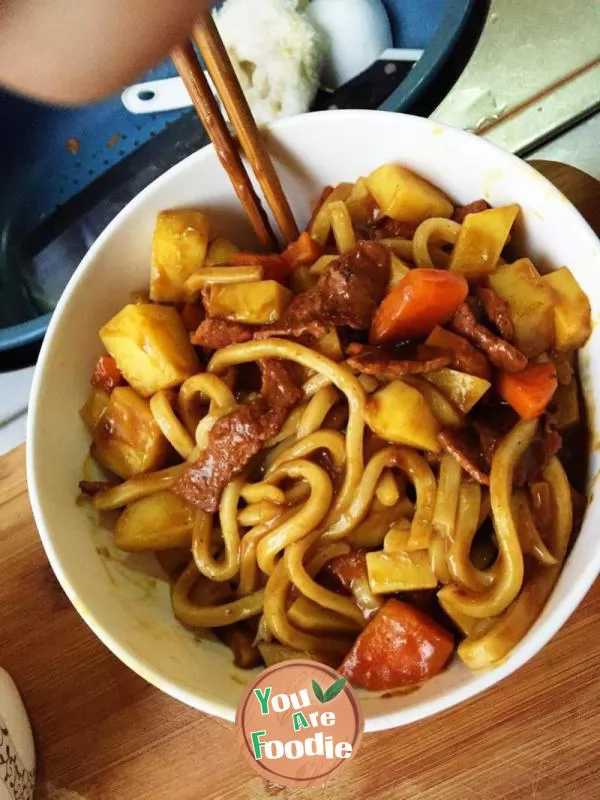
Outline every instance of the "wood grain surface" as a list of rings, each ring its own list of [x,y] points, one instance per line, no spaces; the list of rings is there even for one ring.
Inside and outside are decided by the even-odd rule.
[[[286,790],[268,784],[253,774],[241,755],[233,728],[166,697],[120,663],[94,636],[69,603],[53,575],[38,538],[28,502],[23,447],[0,459],[0,664],[13,674],[32,719],[39,761],[38,796],[41,800],[248,800],[324,797],[323,789]],[[534,660],[498,686],[462,706],[406,728],[365,736],[358,756],[326,790],[328,800],[569,800],[596,800],[600,794],[600,585],[598,581],[566,626]],[[575,169],[540,161],[535,165],[557,183],[584,213],[595,214],[596,231],[600,231],[600,184],[593,186]]]

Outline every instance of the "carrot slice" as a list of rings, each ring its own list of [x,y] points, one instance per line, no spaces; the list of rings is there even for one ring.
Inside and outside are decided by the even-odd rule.
[[[463,276],[439,270],[415,269],[410,271],[382,301],[373,319],[370,334],[370,343],[379,344],[429,335],[436,325],[443,325],[451,319],[468,295],[468,285]]]
[[[109,393],[115,388],[125,382],[122,374],[118,368],[115,359],[109,355],[103,355],[97,360],[92,373],[91,382],[93,386]]]
[[[451,634],[423,612],[412,606],[395,599],[389,599],[370,621],[358,637],[338,671],[356,686],[375,691],[388,690],[420,682],[438,674],[446,664],[454,649],[454,640]]]
[[[554,395],[558,386],[558,381],[555,365],[550,362],[530,364],[524,371],[517,373],[499,372],[496,389],[500,395],[519,415],[522,419],[531,420],[541,415]]]
[[[292,272],[298,268],[304,266],[310,266],[316,262],[324,253],[324,248],[305,230],[297,240],[291,243],[282,254],[283,258]]]
[[[282,256],[273,254],[261,254],[246,252],[232,253],[229,257],[230,266],[261,266],[263,269],[263,280],[274,280],[286,285],[292,271],[288,263]]]

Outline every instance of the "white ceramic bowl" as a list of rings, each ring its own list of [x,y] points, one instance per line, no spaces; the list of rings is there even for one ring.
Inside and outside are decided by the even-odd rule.
[[[197,206],[209,211],[216,223],[236,241],[252,244],[247,224],[211,146],[191,156],[158,179],[125,208],[98,239],[71,280],[55,312],[43,346],[33,385],[28,433],[28,474],[32,507],[49,561],[72,603],[95,633],[124,663],[161,690],[202,711],[233,721],[245,674],[233,668],[229,650],[214,641],[199,641],[173,619],[166,582],[147,577],[148,561],[118,553],[112,545],[110,532],[95,524],[87,508],[75,502],[90,438],[77,413],[88,393],[91,368],[101,349],[97,333],[102,324],[127,302],[131,292],[146,287],[155,214],[164,208]],[[525,163],[477,137],[427,120],[380,112],[337,111],[298,117],[275,124],[267,141],[300,224],[305,222],[322,186],[362,176],[388,160],[403,163],[437,184],[460,204],[484,197],[493,205],[518,202],[523,210],[522,243],[525,251],[542,267],[569,265],[591,300],[595,318],[600,310],[600,246],[597,238],[571,204],[548,182]],[[409,695],[384,698],[362,697],[367,731],[396,727],[446,709],[477,694],[509,675],[539,651],[572,613],[600,571],[600,498],[593,498],[586,520],[549,603],[527,636],[499,666],[486,672],[470,673],[457,659],[447,671]],[[594,397],[600,397],[600,339],[597,328],[585,350],[583,378],[594,430],[600,423]],[[596,472],[600,458],[596,450],[592,453],[590,475]]]

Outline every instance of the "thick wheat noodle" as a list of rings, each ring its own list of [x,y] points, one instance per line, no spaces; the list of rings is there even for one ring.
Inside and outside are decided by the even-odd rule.
[[[480,514],[482,503],[482,489],[480,485],[474,482],[463,481],[459,493],[459,498],[454,535],[448,550],[448,564],[453,578],[460,584],[473,591],[482,591],[494,581],[494,568],[485,571],[477,569],[471,561],[470,553],[473,540],[480,526]]]
[[[157,492],[167,490],[174,484],[178,477],[186,467],[185,463],[162,470],[136,476],[122,483],[98,493],[92,500],[93,507],[99,511],[106,511],[115,510]]]
[[[253,504],[266,501],[281,505],[286,504],[286,497],[284,492],[277,487],[262,483],[258,484],[254,483],[247,483],[241,488],[240,497],[249,504]]]
[[[565,558],[572,529],[573,521],[572,502],[569,482],[562,466],[556,457],[552,457],[548,465],[543,471],[544,478],[551,487],[553,503],[553,524],[550,536],[550,549],[557,563],[550,567],[536,563],[516,600],[507,608],[491,628],[482,636],[476,639],[466,639],[459,645],[458,652],[460,657],[469,668],[474,669],[490,667],[505,657],[527,633],[542,611],[555,585]]]
[[[346,541],[339,541],[337,542],[332,542],[320,545],[310,557],[306,564],[305,568],[308,575],[314,578],[327,563],[334,558],[351,553],[351,547]]]
[[[311,534],[285,548],[284,558],[285,564],[290,580],[302,594],[321,606],[335,612],[356,622],[359,626],[363,627],[366,621],[362,613],[351,598],[329,590],[317,583],[311,576],[304,565],[304,561],[311,548],[321,539],[321,531],[315,531]]]
[[[363,521],[373,500],[376,488],[381,476],[386,468],[395,464],[396,449],[392,447],[385,447],[374,455],[369,461],[364,471],[360,482],[349,505],[334,525],[329,527],[325,534],[325,542],[344,537]]]
[[[173,409],[173,405],[177,398],[176,392],[163,390],[153,395],[150,401],[150,409],[154,418],[162,433],[179,455],[185,460],[190,457],[194,449],[195,443],[183,424],[178,419]]]
[[[524,571],[523,555],[511,508],[511,501],[514,471],[521,457],[534,439],[539,424],[538,420],[526,421],[521,419],[500,443],[493,457],[490,478],[490,494],[493,520],[498,541],[499,553],[493,583],[483,591],[475,592],[455,586],[444,587],[440,593],[448,607],[466,615],[478,618],[491,617],[501,614],[515,598],[522,587]]]
[[[438,264],[434,263],[431,257],[431,244],[455,244],[461,227],[458,223],[442,218],[430,218],[421,223],[415,232],[413,239],[413,258],[417,267],[430,269],[443,268],[447,266],[447,256]],[[439,255],[439,249],[435,255]]]
[[[333,494],[331,482],[325,470],[310,461],[300,459],[285,463],[266,478],[265,482],[277,485],[281,481],[291,478],[305,480],[310,486],[311,492],[309,498],[295,516],[280,525],[260,540],[257,549],[257,560],[261,570],[269,576],[274,570],[277,556],[292,543],[310,534],[323,520],[329,509]]]
[[[196,511],[192,542],[192,555],[197,568],[201,573],[212,580],[221,582],[229,580],[236,576],[239,570],[240,540],[237,510],[241,490],[245,482],[245,477],[240,477],[230,482],[225,488],[220,501],[219,514],[224,550],[223,557],[217,561],[212,552],[212,516],[201,511]]]
[[[302,388],[306,398],[312,398],[316,393],[333,384],[330,378],[324,374],[320,373],[316,373],[310,377],[303,383]]]
[[[334,467],[338,470],[342,469],[346,460],[345,437],[340,432],[331,430],[317,430],[304,438],[292,443],[289,448],[283,451],[267,470],[267,475],[288,461],[306,457],[319,450],[326,450],[330,454]]]
[[[537,561],[547,566],[555,566],[557,561],[542,539],[532,514],[529,500],[524,490],[520,489],[514,493],[512,499],[512,512],[515,519],[523,553],[532,555]]]
[[[286,498],[286,502],[289,504],[298,504],[305,501],[310,494],[310,487],[308,483],[304,481],[297,481],[285,492]]]
[[[485,520],[489,517],[491,510],[491,501],[488,487],[481,485],[481,504],[480,508],[478,524],[478,529],[482,525]]]
[[[255,503],[247,505],[243,508],[238,510],[237,515],[238,524],[243,527],[250,528],[268,521],[280,515],[281,511],[281,504],[274,503],[269,500],[261,500]]]
[[[347,653],[351,643],[350,639],[331,637],[319,637],[304,632],[294,627],[288,620],[286,607],[287,595],[291,584],[284,561],[280,560],[267,582],[264,592],[264,601],[263,612],[268,628],[279,641],[288,646],[297,650],[312,652],[328,652],[341,658]]]
[[[350,505],[334,525],[329,527],[324,535],[324,540],[329,541],[346,536],[351,532],[364,520],[374,496],[375,488],[384,469],[388,467],[396,467],[406,474],[415,487],[417,497],[409,542],[409,549],[424,549],[428,547],[432,529],[432,518],[436,497],[436,482],[432,470],[425,460],[416,452],[404,447],[385,447],[374,454],[370,460]]]
[[[240,546],[240,566],[238,590],[238,594],[242,596],[250,594],[256,590],[258,585],[259,569],[256,558],[256,551],[258,543],[264,536],[276,527],[294,516],[299,511],[297,507],[283,508],[280,515],[268,521],[249,530],[242,538]]]
[[[307,398],[312,398],[314,395],[330,386],[332,382],[328,377],[320,373],[316,373],[305,381],[302,388]],[[338,362],[337,366],[355,375],[358,381],[367,393],[371,393],[379,387],[379,383],[377,379],[374,375],[368,375],[360,372],[356,369],[349,366],[348,361]]]
[[[199,457],[200,453],[207,449],[209,439],[209,435],[216,422],[223,416],[230,412],[229,411],[233,409],[217,409],[214,413],[209,411],[198,423],[195,433],[196,446],[194,450],[194,454],[188,460],[193,462]]]
[[[405,447],[397,447],[395,455],[395,466],[403,472],[414,486],[416,494],[416,501],[408,545],[409,550],[426,549],[429,543],[432,531],[432,520],[436,501],[437,487],[435,477],[427,461],[415,451]]]
[[[173,585],[171,592],[171,600],[174,614],[177,619],[185,625],[192,627],[210,628],[226,626],[258,615],[262,612],[265,592],[263,588],[249,595],[225,604],[214,606],[200,606],[192,602],[189,598],[189,593],[200,575],[193,560]]]
[[[240,284],[262,280],[263,274],[263,268],[259,266],[244,266],[234,267],[230,266],[204,267],[188,278],[185,282],[185,289],[187,297],[195,297],[199,296],[202,289],[207,286],[214,285]]]
[[[329,412],[340,399],[340,394],[332,384],[319,390],[310,400],[300,419],[297,429],[297,438],[302,439],[320,429],[323,422]]]
[[[393,507],[400,501],[400,494],[395,477],[390,469],[385,469],[382,474],[375,489],[375,495],[378,501],[385,507]]]
[[[447,584],[450,582],[451,578],[447,557],[447,541],[439,530],[434,529],[430,539],[428,551],[430,566],[440,583]]]
[[[414,263],[414,246],[412,240],[397,239],[393,238],[391,239],[383,239],[379,240],[380,244],[388,246],[396,256],[405,261]],[[449,263],[449,255],[438,247],[429,244],[429,256],[434,255],[436,263],[442,268],[446,268]]]
[[[273,464],[297,442],[296,435],[295,433],[269,449],[266,449],[257,456],[257,464],[260,463],[260,467],[265,474],[271,469]]]
[[[454,535],[462,476],[462,469],[459,463],[450,455],[445,453],[441,456],[438,480],[438,488],[433,518],[433,526],[441,535],[444,541],[450,543]]]
[[[274,338],[266,341],[256,341],[230,346],[215,353],[208,366],[210,372],[219,373],[231,366],[270,357],[293,361],[326,376],[348,399],[349,415],[346,433],[346,468],[343,482],[330,511],[326,523],[330,528],[335,523],[349,503],[357,488],[363,473],[363,449],[365,393],[359,381],[345,368],[306,347],[294,342]]]
[[[289,438],[297,435],[298,425],[309,403],[304,402],[292,410],[288,416],[279,432],[265,443],[265,448],[270,448],[279,444],[283,441]]]
[[[371,394],[377,390],[380,386],[379,382],[375,376],[362,373],[358,373],[357,376],[358,380],[367,394]]]
[[[208,413],[214,413],[218,410],[227,410],[236,406],[236,400],[234,395],[223,379],[215,375],[201,373],[188,378],[180,387],[178,398],[179,411],[190,434],[196,437],[196,430],[198,423],[197,415],[194,411],[194,404],[199,399],[208,398],[210,404]]]

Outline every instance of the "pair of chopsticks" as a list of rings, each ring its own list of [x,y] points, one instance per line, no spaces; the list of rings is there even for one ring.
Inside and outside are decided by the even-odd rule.
[[[230,60],[229,56],[210,12],[205,12],[194,27],[193,38],[204,59],[209,74],[214,84],[244,152],[286,243],[297,239],[299,232],[290,207]],[[277,251],[279,246],[266,213],[246,171],[235,140],[232,136],[198,60],[191,40],[172,50],[171,57],[189,93],[194,105],[238,196],[246,211],[262,246]]]

